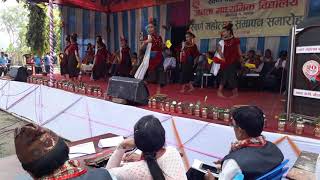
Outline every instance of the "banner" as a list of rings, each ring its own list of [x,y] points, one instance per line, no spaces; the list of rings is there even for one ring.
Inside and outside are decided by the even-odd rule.
[[[294,25],[300,23],[304,17],[306,4],[306,0],[191,0],[190,7],[190,16],[193,21],[190,28],[199,39],[220,38],[220,33],[224,25],[228,22],[233,22],[234,32],[236,36],[241,37],[277,36],[288,36],[290,28]]]

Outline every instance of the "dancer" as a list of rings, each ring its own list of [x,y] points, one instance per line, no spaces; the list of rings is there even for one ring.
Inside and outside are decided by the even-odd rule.
[[[66,46],[64,50],[63,54],[61,54],[60,59],[61,57],[60,61],[61,59],[60,64],[60,71],[61,75],[65,77],[66,78],[67,78],[68,72],[68,63],[67,50],[70,46],[71,44],[70,35],[67,35],[66,39],[65,40]]]
[[[158,85],[157,90],[157,94],[160,94],[160,91],[161,87],[165,85],[165,78],[163,66],[163,54],[162,56],[163,42],[161,36],[158,35],[155,28],[156,24],[154,19],[149,19],[149,23],[146,27],[146,31],[147,31],[150,38],[145,38],[145,40],[143,41],[141,49],[142,49],[146,48],[149,43],[151,43],[151,49],[149,61],[147,71],[147,80],[152,82],[156,82]],[[143,61],[142,66],[144,63]],[[138,70],[139,71],[140,67]]]
[[[118,53],[120,56],[119,69],[119,74],[120,76],[129,77],[132,66],[130,54],[130,48],[128,46],[127,41],[128,40],[123,37],[122,36],[120,40],[121,44],[121,48],[119,52]]]
[[[219,55],[223,59],[221,63],[221,79],[219,87],[217,94],[218,97],[223,97],[224,99],[223,90],[225,85],[227,84],[233,89],[232,92],[233,93],[232,98],[236,97],[238,96],[237,73],[238,68],[240,61],[241,55],[240,42],[239,38],[235,38],[234,35],[232,27],[234,25],[230,23],[223,27],[223,30],[221,34],[222,38],[221,42],[219,42],[218,51]]]
[[[77,34],[73,34],[71,37],[71,44],[68,48],[67,50],[68,64],[67,68],[68,66],[69,79],[70,77],[72,81],[75,81],[77,79],[79,72],[78,63],[79,65],[80,61],[78,50],[77,38]]]
[[[180,81],[182,85],[182,89],[179,91],[182,93],[186,92],[185,91],[186,85],[190,86],[188,92],[192,92],[194,89],[192,82],[193,74],[193,68],[200,54],[198,49],[195,43],[194,42],[195,35],[192,32],[188,31],[185,36],[186,37],[186,41],[181,53],[181,60],[180,58],[181,64],[181,76]]]
[[[94,60],[94,64],[92,72],[92,77],[94,80],[98,80],[105,77],[107,72],[107,64],[108,52],[106,48],[106,46],[103,42],[102,39],[97,39],[96,45],[97,47],[97,51]]]

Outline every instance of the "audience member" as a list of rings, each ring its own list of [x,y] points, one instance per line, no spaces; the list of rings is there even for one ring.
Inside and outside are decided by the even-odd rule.
[[[196,74],[194,81],[194,86],[199,87],[201,84],[201,80],[204,73],[209,73],[212,64],[209,64],[208,62],[208,58],[211,59],[213,58],[213,53],[211,52],[207,52],[207,53],[200,55],[197,63],[196,66],[195,70]]]
[[[122,142],[117,148],[111,157],[107,164],[107,168],[111,174],[115,176],[119,180],[186,180],[185,169],[180,155],[178,151],[174,148],[169,147],[165,147],[165,131],[159,120],[152,115],[143,117],[135,124],[134,129],[134,139],[127,139]],[[120,167],[120,163],[126,151],[134,149],[135,147],[142,151],[142,156],[140,161],[134,162],[130,162]]]
[[[7,60],[6,60],[4,52],[1,52],[0,59],[0,75],[1,77],[3,73],[4,77],[7,73]]]
[[[35,73],[38,74],[42,73],[42,62],[41,58],[37,55],[34,55],[33,58],[33,60],[35,68]]]
[[[266,49],[264,55],[262,62],[263,63],[264,63],[263,69],[262,70],[261,75],[264,76],[273,69],[275,61],[274,63],[274,60],[272,56],[272,53],[270,49]]]
[[[12,62],[10,61],[13,61],[9,58],[8,54],[6,54],[4,55],[7,63],[7,68],[10,69],[10,66]]]
[[[50,73],[50,53],[47,53],[44,57],[43,59],[45,68],[45,72],[48,73]]]
[[[95,53],[94,46],[90,43],[88,43],[87,46],[87,48],[85,56],[82,63],[87,65],[92,64],[93,64]]]
[[[131,56],[131,58],[132,68],[130,72],[130,76],[132,77],[134,76],[136,72],[139,67],[139,63],[140,65],[139,61],[138,56],[136,52],[134,52]]]
[[[112,178],[108,171],[104,169],[93,169],[85,169],[80,166],[80,162],[76,160],[69,160],[69,149],[67,145],[62,138],[58,136],[53,132],[49,130],[34,124],[28,124],[24,126],[15,130],[15,136],[14,140],[16,152],[18,158],[24,170],[26,170],[34,179],[39,180],[43,180],[58,179],[62,180],[71,179],[84,180],[88,179],[89,180],[93,179],[98,180],[111,180]]]
[[[266,140],[264,136],[261,134],[263,129],[264,123],[264,115],[262,111],[258,108],[254,106],[245,106],[237,109],[232,113],[232,123],[236,137],[238,141],[231,144],[231,149],[229,154],[223,158],[221,162],[217,163],[222,166],[222,170],[219,176],[219,180],[229,180],[234,178],[236,174],[241,173],[243,174],[245,179],[254,179],[265,174],[273,169],[278,166],[282,162],[284,158],[282,153],[278,147],[272,143]],[[214,179],[213,175],[209,172],[205,178],[209,180]]]
[[[174,69],[176,66],[176,59],[177,58],[173,57],[172,52],[171,50],[167,48],[166,50],[165,48],[164,56],[165,54],[165,59],[163,64],[164,68],[164,71],[167,71],[169,69]]]

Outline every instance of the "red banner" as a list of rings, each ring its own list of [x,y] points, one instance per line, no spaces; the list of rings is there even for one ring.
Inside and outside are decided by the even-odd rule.
[[[86,9],[97,11],[100,11],[108,13],[115,12],[123,11],[132,9],[136,9],[140,8],[153,6],[183,1],[184,0],[105,0],[106,4],[105,5],[101,3],[103,1],[98,0],[94,1],[74,0],[55,0],[54,3],[62,5],[73,6],[81,8]]]

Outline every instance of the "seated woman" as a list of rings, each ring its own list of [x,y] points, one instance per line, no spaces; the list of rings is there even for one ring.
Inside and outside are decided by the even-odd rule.
[[[132,68],[130,72],[130,76],[132,77],[134,76],[136,72],[139,67],[139,63],[140,65],[139,61],[138,56],[136,52],[134,52],[131,56],[131,58]]]
[[[87,48],[85,56],[82,62],[82,63],[87,65],[92,64],[93,64],[94,57],[95,55],[94,46],[90,43],[88,43],[87,46]]]
[[[180,155],[178,151],[174,148],[164,147],[165,143],[165,131],[159,120],[153,116],[149,115],[141,118],[135,125],[134,130],[134,139],[127,139],[122,142],[117,148],[113,154],[110,158],[106,167],[111,174],[115,176],[119,180],[186,180],[185,169]],[[127,163],[121,167],[120,164],[125,152],[135,148],[136,148],[142,151],[142,156],[140,161]]]

